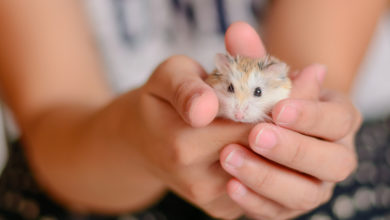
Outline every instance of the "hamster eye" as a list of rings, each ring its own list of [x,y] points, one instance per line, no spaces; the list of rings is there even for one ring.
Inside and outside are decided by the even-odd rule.
[[[228,92],[233,93],[234,93],[234,88],[232,84],[230,84],[227,90]]]
[[[254,96],[259,97],[262,95],[262,89],[261,91],[260,87],[256,87],[254,91]]]

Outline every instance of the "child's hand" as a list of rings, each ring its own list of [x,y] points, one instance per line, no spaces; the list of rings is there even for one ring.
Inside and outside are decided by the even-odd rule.
[[[168,188],[172,190],[184,198],[214,217],[223,218],[236,218],[244,213],[240,206],[230,199],[226,192],[226,184],[231,177],[221,167],[219,161],[220,150],[229,143],[238,143],[248,146],[248,135],[253,126],[248,124],[239,124],[224,120],[213,120],[218,110],[218,101],[212,88],[205,83],[202,78],[207,75],[198,63],[185,56],[173,56],[158,66],[146,84],[139,88],[128,92],[116,98],[106,106],[82,121],[79,132],[71,130],[71,134],[82,138],[75,141],[68,136],[62,135],[60,140],[73,140],[70,144],[64,142],[64,152],[70,145],[83,153],[78,153],[81,163],[89,168],[80,169],[76,165],[67,170],[68,159],[60,172],[71,176],[77,171],[78,176],[86,180],[85,187],[79,187],[81,181],[76,181],[69,187],[69,182],[55,181],[64,184],[56,189],[61,189],[65,187],[78,189],[72,191],[74,195],[79,195],[87,190],[92,197],[88,199],[88,206],[94,205],[95,211],[102,207],[112,207],[106,210],[134,210],[149,206]],[[256,51],[263,50],[262,44],[255,34],[256,39],[251,39],[254,35],[248,35],[249,39],[244,36],[244,40],[255,42],[250,46]],[[91,179],[95,179],[100,185],[89,191]],[[105,198],[105,200],[96,205],[98,198]],[[241,41],[235,41],[231,46],[238,46]],[[62,195],[68,195],[69,190],[64,190]],[[55,134],[64,134],[56,129]],[[87,196],[78,196],[79,201]],[[45,168],[47,163],[41,163]],[[66,117],[64,122],[70,121]],[[68,125],[60,128],[72,127]],[[59,169],[52,169],[53,173]],[[52,125],[47,127],[52,130]],[[82,205],[86,206],[84,201]]]
[[[205,73],[198,63],[185,56],[173,56],[161,64],[155,71],[147,83],[137,91],[139,101],[128,107],[135,108],[139,117],[135,124],[127,125],[137,129],[122,129],[126,131],[133,131],[129,145],[137,152],[145,167],[171,189],[212,216],[220,218],[234,218],[243,214],[242,209],[226,195],[226,184],[230,177],[221,167],[218,161],[221,148],[230,143],[237,143],[248,145],[247,138],[253,125],[241,124],[218,120],[210,124],[217,112],[218,106],[218,101],[213,91],[201,78]],[[128,100],[124,94],[123,103]]]
[[[354,147],[353,139],[361,122],[361,116],[348,99],[338,94],[321,89],[321,84],[326,71],[322,66],[312,65],[301,72],[293,81],[293,87],[291,98],[282,101],[273,108],[272,116],[276,125],[269,123],[260,123],[253,128],[249,136],[249,143],[251,150],[237,144],[232,144],[225,147],[221,153],[220,161],[224,169],[235,177],[228,182],[227,188],[229,196],[241,206],[247,214],[255,218],[268,219],[284,219],[293,217],[313,209],[328,200],[332,194],[334,183],[344,180],[356,168],[357,162]],[[243,53],[246,51],[234,50],[230,53]],[[239,24],[231,29],[237,28]],[[261,56],[262,52],[257,54]]]

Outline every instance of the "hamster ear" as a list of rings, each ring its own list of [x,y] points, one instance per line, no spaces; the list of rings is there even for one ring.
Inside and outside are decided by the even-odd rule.
[[[267,55],[267,56],[264,61],[263,66],[266,70],[268,72],[275,73],[279,74],[279,78],[281,79],[285,79],[288,75],[289,70],[289,66],[287,64],[272,56]]]
[[[268,70],[274,72],[272,73],[276,73],[279,74],[279,78],[284,79],[288,76],[289,68],[289,67],[286,63],[282,62],[274,64],[270,66],[269,66]]]
[[[217,53],[215,57],[215,61],[216,67],[218,71],[216,71],[220,74],[225,74],[231,71],[230,65],[234,62],[234,58],[229,55],[230,54],[224,55],[226,54]]]
[[[288,77],[289,69],[290,69],[288,65],[286,63],[282,62],[276,65],[280,65],[279,66],[278,68],[277,66],[279,74],[279,78],[283,80],[287,78]]]

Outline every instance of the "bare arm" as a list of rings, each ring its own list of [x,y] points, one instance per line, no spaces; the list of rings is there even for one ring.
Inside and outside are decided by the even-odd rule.
[[[162,184],[148,174],[130,147],[118,141],[117,133],[119,126],[118,120],[113,120],[113,114],[118,118],[120,113],[126,114],[130,122],[135,114],[121,110],[121,101],[115,101],[110,89],[104,80],[101,67],[79,1],[69,0],[42,0],[38,1],[7,1],[0,5],[0,84],[3,97],[11,107],[23,132],[29,158],[39,182],[62,202],[75,209],[97,210],[107,212],[138,209],[153,202],[163,189]],[[128,94],[128,103],[135,103],[135,91]]]
[[[364,55],[379,18],[385,8],[387,1],[383,0],[373,1],[357,0],[359,1],[349,0],[344,1],[330,0],[299,0],[297,1],[273,1],[269,10],[265,24],[265,41],[270,53],[274,54],[292,65],[294,70],[296,68],[302,69],[303,67],[315,62],[327,65],[328,69],[328,74],[325,80],[325,86],[348,94],[352,84],[354,76]]]

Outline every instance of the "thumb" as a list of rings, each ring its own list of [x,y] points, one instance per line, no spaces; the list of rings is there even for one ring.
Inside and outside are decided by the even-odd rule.
[[[290,96],[291,98],[300,99],[309,99],[316,100],[319,98],[321,89],[327,70],[325,66],[320,64],[313,64],[304,68],[300,73],[293,77],[292,82],[293,84]]]
[[[210,123],[216,116],[218,109],[218,100],[214,92],[202,79],[206,74],[202,67],[195,61],[185,56],[180,55],[169,58],[157,67],[147,83],[146,88],[150,94],[171,104],[185,122],[194,127],[203,127]]]
[[[248,24],[243,22],[236,22],[231,24],[226,32],[225,37],[225,45],[227,50],[230,54],[234,56],[238,54],[249,57],[257,58],[262,57],[266,55],[266,51],[264,46],[259,36],[255,30]]]

